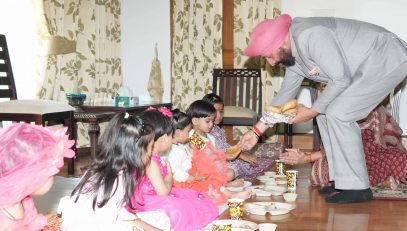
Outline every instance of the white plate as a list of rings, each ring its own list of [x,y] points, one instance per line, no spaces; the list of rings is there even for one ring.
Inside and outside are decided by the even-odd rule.
[[[264,185],[258,185],[254,186],[251,186],[247,188],[250,189],[252,193],[252,197],[253,196],[257,193],[255,192],[262,191],[263,191]]]
[[[274,196],[279,196],[283,195],[283,192],[275,191],[270,191],[271,195]]]
[[[273,176],[268,176],[262,175],[255,178],[258,179],[260,181],[266,181],[271,179],[274,180]]]
[[[264,175],[267,176],[275,176],[276,174],[276,172],[274,171],[268,171],[264,172]]]
[[[244,182],[243,186],[235,187],[226,187],[228,190],[237,192],[242,191],[245,189],[243,188],[249,187],[253,184],[252,183],[248,181],[244,181]]]
[[[255,195],[259,197],[269,197],[273,194],[271,192],[263,190],[259,190],[255,192]]]
[[[265,186],[277,186],[277,182],[275,181],[267,181],[266,183],[265,181]]]
[[[227,220],[232,222],[232,231],[251,231],[256,230],[258,229],[258,225],[255,223],[250,221],[242,220]],[[212,222],[203,228],[202,231],[211,231],[212,229]]]
[[[276,183],[280,185],[286,184],[285,185],[287,184],[287,180],[277,180]]]
[[[287,203],[275,202],[255,202],[251,203],[247,203],[245,204],[245,208],[248,213],[252,213],[256,215],[266,215],[264,214],[269,213],[272,215],[280,215],[289,213],[289,212],[295,208],[295,205]]]
[[[276,191],[281,192],[283,193],[288,191],[286,190],[288,190],[286,186],[266,186],[265,185],[264,190],[269,191]]]

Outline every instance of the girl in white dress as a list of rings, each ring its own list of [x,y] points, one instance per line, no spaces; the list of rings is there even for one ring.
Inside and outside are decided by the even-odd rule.
[[[131,204],[130,199],[134,192],[135,185],[139,183],[151,159],[151,153],[154,137],[154,131],[152,125],[147,122],[145,118],[137,116],[129,116],[129,114],[119,113],[110,122],[103,135],[99,147],[100,147],[87,171],[72,193],[71,197],[66,197],[62,199],[58,210],[62,215],[62,230],[160,230],[156,227],[169,231],[170,224],[168,219],[165,215],[157,213],[147,218],[141,213],[134,214],[129,212],[124,208],[125,204]],[[133,172],[137,172],[135,177]]]

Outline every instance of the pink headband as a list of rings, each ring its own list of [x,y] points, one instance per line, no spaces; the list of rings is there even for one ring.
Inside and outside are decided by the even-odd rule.
[[[244,55],[252,57],[260,56],[264,57],[268,57],[282,46],[287,35],[292,21],[291,16],[284,14],[275,19],[267,19],[258,24],[252,31],[251,39],[247,47],[244,51]]]
[[[41,126],[21,123],[17,123],[0,130],[0,208],[4,207],[21,200],[31,194],[45,183],[49,177],[54,176],[64,164],[63,157],[72,158],[75,154],[70,148],[74,145],[74,140],[69,140],[66,134],[67,129],[58,129],[46,128]]]

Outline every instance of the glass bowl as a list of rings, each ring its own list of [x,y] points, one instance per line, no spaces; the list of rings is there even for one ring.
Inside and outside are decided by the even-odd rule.
[[[68,101],[69,105],[74,106],[72,107],[77,107],[83,105],[84,102],[86,98],[86,94],[78,93],[69,93],[65,95]]]

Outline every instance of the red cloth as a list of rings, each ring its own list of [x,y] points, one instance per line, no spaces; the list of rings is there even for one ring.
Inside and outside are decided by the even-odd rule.
[[[389,146],[386,148],[382,146],[375,143],[374,132],[371,130],[362,130],[362,137],[364,145],[365,156],[366,162],[369,178],[370,184],[373,186],[383,182],[389,177],[392,176],[396,179],[400,181],[405,181],[405,172],[407,161],[407,152],[401,150],[396,147]]]

